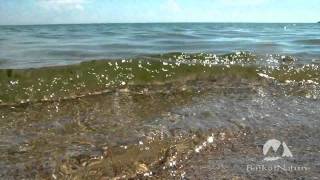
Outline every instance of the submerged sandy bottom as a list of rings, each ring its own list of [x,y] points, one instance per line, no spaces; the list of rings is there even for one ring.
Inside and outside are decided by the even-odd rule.
[[[27,104],[13,107],[3,106],[0,110],[0,179],[59,179],[63,178],[80,179],[141,179],[145,178],[162,179],[269,179],[291,179],[295,178],[310,179],[317,179],[320,175],[320,135],[319,131],[320,123],[320,103],[318,99],[312,99],[301,96],[287,96],[282,93],[280,88],[271,83],[265,82],[257,84],[255,81],[224,79],[218,81],[191,81],[184,84],[171,84],[155,86],[139,86],[128,89],[121,89],[104,94],[63,101]],[[270,162],[262,161],[265,157],[262,152],[263,144],[270,139],[276,139],[287,144],[293,156]],[[303,169],[288,171],[278,170],[252,169],[261,165],[268,166],[307,167]],[[283,154],[281,147],[278,152],[269,154],[274,156]]]

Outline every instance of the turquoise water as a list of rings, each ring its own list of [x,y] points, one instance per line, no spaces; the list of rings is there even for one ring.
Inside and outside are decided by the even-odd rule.
[[[219,54],[223,54],[238,51],[249,51],[256,54],[274,54],[289,55],[297,57],[300,61],[308,63],[319,59],[320,53],[320,24],[249,24],[211,23],[184,23],[158,24],[103,24],[59,25],[14,26],[0,26],[0,69],[15,68],[25,68],[50,66],[72,64],[87,60],[140,57],[147,54],[159,54],[173,52],[179,52],[194,53],[205,52]]]

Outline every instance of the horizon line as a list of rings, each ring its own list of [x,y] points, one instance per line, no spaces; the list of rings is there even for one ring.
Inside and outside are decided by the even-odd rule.
[[[176,22],[99,22],[85,23],[87,22],[81,23],[48,23],[28,24],[0,24],[0,26],[36,26],[55,25],[85,25],[104,24],[316,24],[320,22],[249,22],[222,22],[224,21],[218,22],[194,22],[190,22],[178,21]]]

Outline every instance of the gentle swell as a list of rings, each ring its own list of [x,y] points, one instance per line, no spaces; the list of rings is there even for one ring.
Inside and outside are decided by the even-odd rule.
[[[309,45],[320,45],[320,39],[308,39],[306,40],[300,40],[294,41],[297,43]]]
[[[64,66],[33,69],[18,69],[14,70],[10,69],[0,70],[0,104],[4,105],[40,101],[46,101],[66,99],[70,99],[93,94],[99,94],[113,90],[129,88],[133,86],[145,86],[162,85],[175,82],[184,83],[188,81],[205,80],[211,80],[220,81],[227,84],[229,80],[238,80],[245,79],[257,83],[267,80],[276,81],[280,83],[311,84],[316,85],[319,83],[320,71],[318,66],[314,65],[307,65],[301,66],[294,64],[294,58],[290,57],[278,56],[273,57],[271,64],[261,63],[258,57],[250,53],[241,52],[219,56],[201,53],[195,54],[172,53],[160,55],[152,55],[134,59],[120,60],[105,60],[84,62],[80,64]]]

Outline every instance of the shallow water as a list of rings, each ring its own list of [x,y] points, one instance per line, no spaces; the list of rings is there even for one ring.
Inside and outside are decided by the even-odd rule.
[[[138,179],[144,177],[173,179],[177,178],[210,179],[214,177],[225,178],[271,178],[275,176],[289,179],[299,177],[314,178],[319,176],[319,115],[320,102],[316,99],[292,95],[287,96],[283,87],[268,80],[263,82],[255,80],[242,78],[193,80],[179,85],[168,84],[164,85],[147,85],[98,95],[88,96],[72,100],[34,103],[8,107],[4,106],[0,109],[1,125],[0,153],[1,151],[0,178],[38,178],[69,178],[78,179],[103,178],[108,179],[113,177]],[[262,146],[265,141],[272,138],[276,138],[286,142],[294,154],[293,158],[283,159],[284,163],[294,165],[302,165],[312,168],[308,171],[288,173],[246,173],[246,164],[263,163]],[[213,137],[212,143],[206,139]]]

